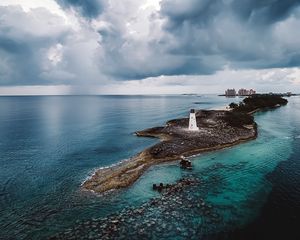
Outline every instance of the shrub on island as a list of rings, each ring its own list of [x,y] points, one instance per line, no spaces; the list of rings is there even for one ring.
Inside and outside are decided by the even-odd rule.
[[[238,104],[234,103],[232,103],[228,106],[235,112],[243,112],[248,113],[258,109],[269,108],[275,107],[278,106],[285,105],[289,102],[287,100],[283,98],[279,95],[259,94],[247,97],[244,100]]]

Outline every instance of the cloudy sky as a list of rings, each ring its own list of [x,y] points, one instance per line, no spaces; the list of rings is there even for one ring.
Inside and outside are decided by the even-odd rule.
[[[300,0],[294,0],[41,0],[0,0],[0,94],[122,94],[209,93],[221,93],[225,88],[236,87],[254,88],[260,91],[287,91],[300,92]]]

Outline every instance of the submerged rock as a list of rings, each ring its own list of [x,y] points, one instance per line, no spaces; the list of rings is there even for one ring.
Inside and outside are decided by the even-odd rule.
[[[183,178],[172,184],[163,184],[164,188],[159,197],[152,199],[136,208],[129,208],[113,215],[108,216],[104,218],[95,219],[81,223],[76,223],[73,229],[69,229],[50,238],[51,239],[141,239],[149,239],[158,238],[162,236],[167,236],[171,238],[178,236],[185,238],[195,235],[198,229],[203,222],[216,224],[222,220],[213,208],[212,203],[206,203],[204,198],[194,196],[195,190],[206,189],[200,178],[190,178]],[[194,219],[194,216],[198,216],[200,220],[189,222],[188,218]],[[202,212],[202,203],[206,208]],[[211,206],[211,210],[206,207]]]

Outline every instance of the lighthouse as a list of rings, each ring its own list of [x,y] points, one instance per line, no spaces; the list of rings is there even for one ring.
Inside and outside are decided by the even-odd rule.
[[[196,116],[195,111],[194,109],[191,109],[189,119],[189,130],[192,131],[198,131],[199,129],[197,126]]]

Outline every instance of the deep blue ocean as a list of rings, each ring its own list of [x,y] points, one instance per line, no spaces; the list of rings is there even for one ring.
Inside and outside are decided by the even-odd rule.
[[[260,112],[255,115],[259,133],[257,139],[234,147],[193,157],[193,172],[184,172],[174,163],[160,165],[151,168],[132,187],[107,196],[98,196],[80,191],[80,184],[98,168],[108,166],[129,158],[149,146],[155,144],[158,140],[150,138],[139,138],[134,135],[134,131],[164,124],[169,119],[188,116],[189,108],[210,109],[222,107],[233,101],[237,102],[242,99],[220,97],[213,95],[175,95],[173,96],[44,96],[0,97],[0,239],[43,239],[85,220],[103,217],[119,211],[128,206],[133,207],[138,206],[158,195],[150,189],[153,183],[162,182],[174,183],[183,176],[202,174],[204,170],[220,162],[223,167],[205,173],[209,175],[218,176],[222,181],[214,185],[205,196],[206,200],[214,204],[222,216],[223,222],[221,226],[209,230],[211,239],[265,239],[269,236],[279,236],[300,239],[300,154],[300,97],[291,97],[287,106],[264,112]],[[240,169],[234,171],[229,167],[238,164]],[[182,216],[187,222],[195,216]],[[173,239],[166,234],[165,239]]]

